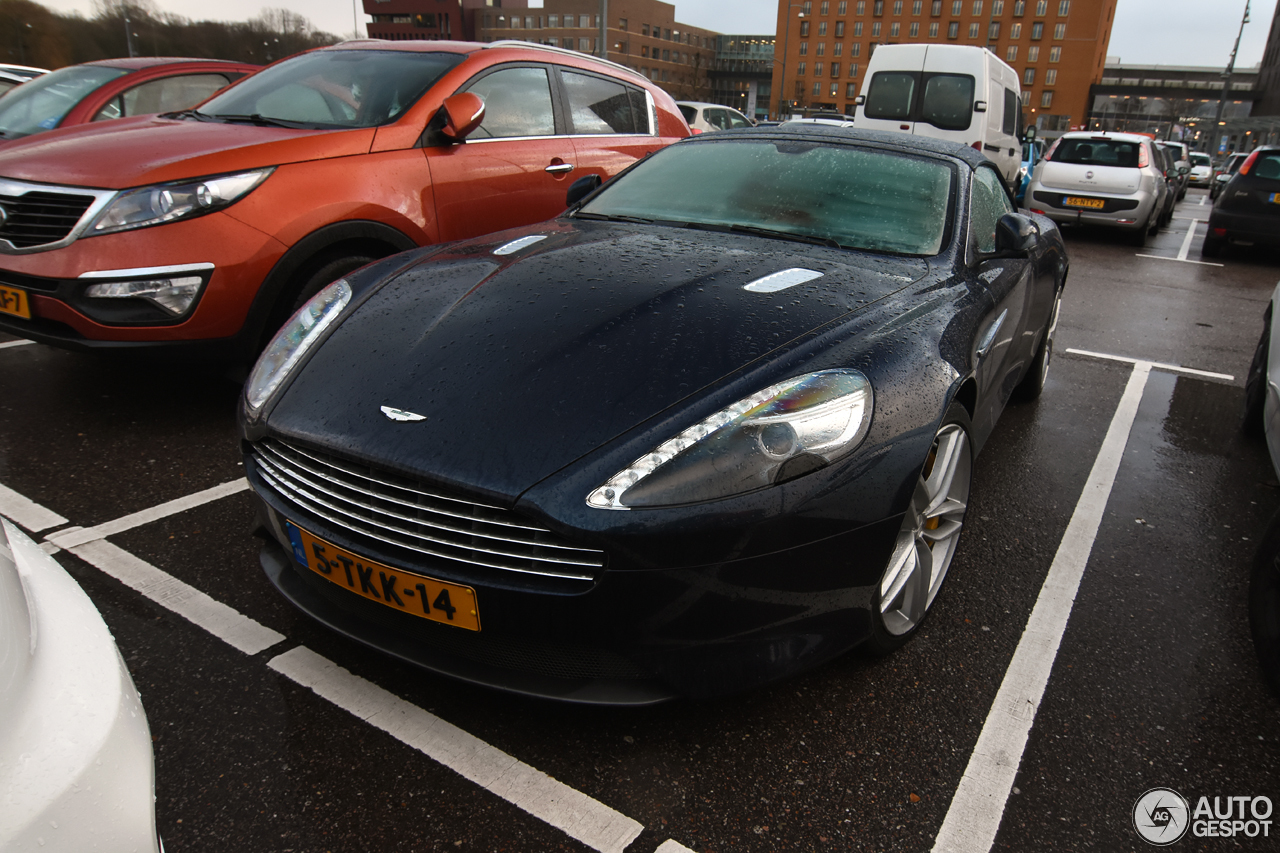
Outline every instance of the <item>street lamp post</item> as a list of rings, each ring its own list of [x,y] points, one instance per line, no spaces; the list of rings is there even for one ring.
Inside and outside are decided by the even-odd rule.
[[[781,62],[782,68],[782,75],[778,103],[778,119],[783,120],[783,112],[789,108],[790,98],[786,96],[786,85],[787,53],[789,41],[790,21],[790,9],[795,8],[803,8],[804,3],[792,3],[788,5],[785,17],[784,46]],[[798,17],[803,18],[805,13],[801,12]]]
[[[1250,1],[1246,0],[1246,5],[1236,40],[1226,68],[1223,74],[1224,79],[1222,92],[1220,96],[1215,122],[1215,129],[1223,125],[1223,117],[1227,99],[1229,95],[1231,79],[1234,65],[1243,31],[1244,25],[1249,22],[1249,11]]]

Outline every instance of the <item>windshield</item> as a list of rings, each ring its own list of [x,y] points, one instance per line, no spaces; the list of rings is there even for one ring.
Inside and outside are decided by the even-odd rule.
[[[394,120],[421,97],[447,71],[464,58],[461,54],[365,50],[323,50],[302,54],[259,72],[201,106],[199,114],[219,118],[256,118],[319,127],[374,127]]]
[[[1062,138],[1051,158],[1055,162],[1087,165],[1135,168],[1139,167],[1140,142],[1105,139],[1078,139]]]
[[[1194,153],[1190,155],[1190,160],[1193,166],[1211,167],[1211,159],[1208,154],[1200,153]]]
[[[937,255],[947,232],[954,168],[944,161],[873,149],[790,141],[734,140],[673,145],[660,151],[604,187],[603,192],[580,210],[581,214],[644,219],[682,225],[775,230],[799,237],[833,241],[844,247],[913,255]]]
[[[110,67],[81,65],[63,68],[38,77],[11,91],[0,100],[0,134],[9,139],[24,137],[55,128],[72,108],[90,93],[109,81],[127,74],[128,70]]]

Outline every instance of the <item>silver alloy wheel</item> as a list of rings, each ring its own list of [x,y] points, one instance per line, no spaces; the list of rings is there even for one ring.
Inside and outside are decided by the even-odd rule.
[[[884,626],[890,635],[900,636],[912,631],[921,621],[943,582],[957,547],[969,496],[971,473],[971,457],[967,433],[958,424],[947,424],[936,437],[900,529],[894,552],[880,586],[879,606]]]

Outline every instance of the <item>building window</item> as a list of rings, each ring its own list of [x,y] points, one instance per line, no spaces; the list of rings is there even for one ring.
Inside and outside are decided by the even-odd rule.
[[[821,89],[821,83],[815,82],[812,88],[812,96],[816,98],[816,97],[820,97]]]
[[[1025,14],[1025,4],[1024,0],[1016,0],[1013,4],[1013,16],[1020,17]]]
[[[1024,107],[1030,103],[1031,93],[1030,91],[1023,91],[1021,94],[1021,100]]]
[[[860,21],[854,23],[853,30],[853,37],[860,37],[863,32],[863,25]]]
[[[1048,69],[1045,75],[1044,85],[1048,86],[1052,86],[1056,84],[1057,69]]]
[[[1035,10],[1036,16],[1041,17],[1045,16],[1047,14],[1048,0],[1037,0]]]
[[[823,73],[823,63],[817,61],[814,66],[814,76],[821,76]]]
[[[837,13],[839,16],[843,16],[847,14],[847,3],[845,0],[841,0],[837,5]]]
[[[842,55],[843,49],[843,43],[838,42],[834,44],[833,52],[833,56],[838,57]]]
[[[1027,86],[1034,84],[1035,78],[1035,69],[1030,67],[1025,70],[1023,80],[1023,84]]]
[[[1056,46],[1050,48],[1049,55],[1049,63],[1056,63],[1060,61],[1062,47]]]
[[[799,62],[797,69],[797,76],[804,76],[806,73],[806,62]]]
[[[579,28],[588,28],[591,26],[590,17],[589,15],[578,15],[578,24]]]
[[[931,5],[931,16],[940,16],[942,13],[942,0],[932,0]]]
[[[988,29],[988,41],[995,41],[999,39],[1001,25],[1000,22],[990,22]]]
[[[825,55],[826,42],[819,42],[816,46],[816,55],[821,56]]]
[[[535,28],[535,22],[534,18],[530,16],[526,16],[524,19],[524,24],[526,29],[531,29]]]
[[[649,58],[649,47],[642,44],[641,49],[641,58]]]
[[[840,75],[840,62],[832,62],[830,68],[830,76],[837,79]]]
[[[1015,22],[1011,24],[1010,37],[1012,39],[1019,39],[1021,35],[1022,24],[1019,22]]]
[[[865,15],[865,0],[858,0],[855,7],[857,17]]]
[[[648,24],[641,24],[641,35],[646,37],[650,35],[650,29]],[[550,26],[555,27],[558,25],[558,16],[550,16],[551,23]]]
[[[979,32],[979,24],[975,22],[969,25],[968,33],[968,37],[971,41],[977,39]]]
[[[1034,45],[1029,47],[1027,58],[1027,62],[1034,63],[1038,61],[1040,47]]]
[[[1006,62],[1012,62],[1016,61],[1018,52],[1018,45],[1012,45],[1007,48],[1006,55]]]
[[[912,13],[915,17],[921,15],[922,9],[922,0],[913,0],[912,9]]]
[[[983,4],[983,0],[973,0],[972,13],[975,16],[980,16],[982,13]]]
[[[1053,96],[1053,91],[1044,91],[1041,96],[1040,104],[1042,108],[1047,108],[1051,107]]]
[[[859,67],[859,63],[850,63],[848,76],[852,78],[856,77],[858,73]]]
[[[1053,38],[1056,40],[1061,40],[1065,38],[1066,23],[1058,23],[1060,24],[1055,24]]]
[[[903,9],[903,4],[902,0],[895,0],[893,8],[893,14],[896,16],[901,16]]]
[[[662,61],[667,62],[671,61],[670,56],[670,50],[664,49],[662,52]]]
[[[890,37],[898,37],[900,33],[900,24],[897,22],[892,22],[890,29]]]
[[[827,23],[824,21],[819,23],[818,32],[819,37],[826,36],[827,32]]]
[[[628,20],[624,18],[620,18],[618,28],[620,30],[625,32],[627,30]]]
[[[1004,10],[1004,0],[993,0],[992,7],[992,15],[996,17],[1001,16]]]
[[[1060,0],[1057,13],[1059,17],[1067,17],[1069,14],[1070,0]]]
[[[919,26],[920,26],[918,22],[914,22],[910,24],[909,31],[909,35],[911,38],[915,38],[919,36]]]
[[[845,27],[845,23],[846,22],[842,21],[837,22],[835,27],[834,34],[836,38],[842,38],[844,35]]]
[[[959,28],[959,23],[954,21],[949,23],[948,28],[948,33],[947,37],[950,39],[954,39],[958,38]]]
[[[834,100],[838,95],[838,83],[830,83],[829,97]]]
[[[861,52],[861,43],[852,43],[850,46],[850,57],[859,57]]]
[[[585,53],[590,52],[589,39],[585,38],[578,38],[578,51]]]
[[[845,94],[845,98],[849,100],[855,99],[857,95],[857,84],[852,82],[846,84]]]
[[[874,0],[873,5],[873,15],[882,17],[884,9],[884,0]]]
[[[929,25],[928,37],[933,38],[938,37],[939,27],[938,23],[934,22]]]
[[[829,14],[829,4],[828,0],[824,0],[820,4],[820,15],[825,16]]]
[[[951,7],[951,14],[954,16],[958,16],[962,14],[963,0],[953,0]]]
[[[1031,40],[1040,40],[1042,37],[1044,24],[1040,22],[1036,22],[1032,24],[1031,31]]]
[[[872,24],[871,37],[875,38],[881,36],[881,23],[877,21]]]
[[[801,22],[800,29],[800,37],[804,38],[808,37],[810,28],[809,22],[805,21],[806,22]]]
[[[800,56],[806,56],[808,53],[808,42],[800,42],[799,53]]]

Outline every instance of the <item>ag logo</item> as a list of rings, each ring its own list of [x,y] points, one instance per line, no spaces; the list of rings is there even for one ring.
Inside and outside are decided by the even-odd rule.
[[[1133,822],[1135,829],[1144,840],[1155,846],[1168,846],[1180,840],[1187,832],[1190,817],[1187,801],[1177,792],[1167,788],[1153,788],[1144,793],[1134,805]]]

